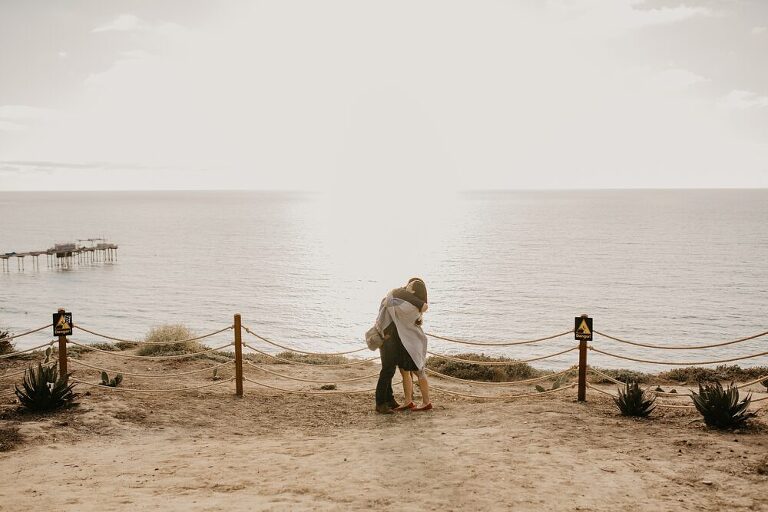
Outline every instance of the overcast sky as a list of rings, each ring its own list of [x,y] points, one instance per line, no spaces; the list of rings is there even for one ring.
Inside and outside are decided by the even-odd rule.
[[[43,2],[3,0],[0,4],[0,190],[177,189],[367,189],[379,183],[405,183],[424,190],[651,187],[768,187],[768,2],[761,0],[696,1],[576,0],[390,2],[336,1],[210,2],[184,0]]]

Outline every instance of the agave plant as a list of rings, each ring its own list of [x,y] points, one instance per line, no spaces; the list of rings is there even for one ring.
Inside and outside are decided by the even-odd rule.
[[[112,387],[117,387],[122,382],[123,378],[122,374],[118,373],[114,378],[110,379],[106,371],[101,371],[101,385]]]
[[[619,395],[614,400],[622,415],[636,417],[647,417],[655,408],[656,396],[647,397],[644,390],[635,381],[625,382],[624,389],[618,388]]]
[[[747,412],[751,399],[751,394],[747,395],[743,400],[739,402],[739,389],[732,383],[725,390],[719,382],[699,384],[699,393],[692,392],[692,399],[696,408],[702,415],[707,426],[720,429],[736,428],[744,425],[747,420],[756,414]]]
[[[68,383],[68,375],[59,378],[57,365],[48,366],[38,362],[37,368],[31,367],[25,371],[22,389],[15,385],[15,393],[24,408],[36,411],[47,411],[59,408],[74,401],[76,395],[73,391],[74,383]]]

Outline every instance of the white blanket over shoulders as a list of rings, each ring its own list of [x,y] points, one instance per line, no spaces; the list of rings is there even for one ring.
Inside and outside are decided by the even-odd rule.
[[[427,338],[421,326],[416,323],[421,317],[422,313],[416,306],[405,300],[393,296],[393,292],[389,292],[382,301],[376,323],[377,329],[381,332],[394,322],[403,345],[420,371],[424,369],[426,362]],[[385,343],[392,343],[388,339]]]

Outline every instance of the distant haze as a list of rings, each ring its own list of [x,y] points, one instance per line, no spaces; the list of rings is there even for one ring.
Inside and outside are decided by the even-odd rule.
[[[234,1],[217,3],[187,0],[34,2],[7,0],[0,5],[0,190],[295,189],[369,192],[374,187],[443,191],[467,189],[715,187],[768,187],[768,1],[534,0],[511,2]]]

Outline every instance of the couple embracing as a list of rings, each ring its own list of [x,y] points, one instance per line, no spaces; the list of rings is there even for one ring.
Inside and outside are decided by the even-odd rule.
[[[401,411],[427,411],[432,409],[425,369],[427,345],[427,338],[421,327],[423,314],[428,308],[427,290],[424,281],[419,278],[411,278],[405,287],[395,289],[389,292],[382,301],[373,331],[379,341],[373,346],[379,346],[381,361],[381,369],[376,389],[376,412],[383,414],[390,414]],[[392,386],[392,379],[398,367],[401,373],[404,397],[404,404],[400,405],[395,401]],[[422,398],[422,404],[418,407],[413,401],[413,375],[416,375]]]

